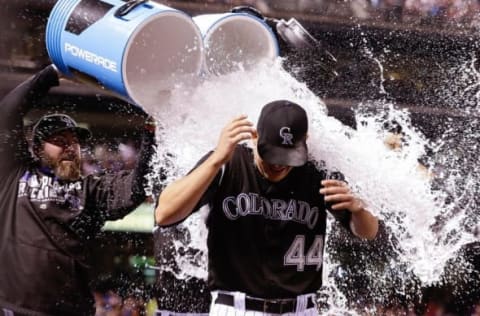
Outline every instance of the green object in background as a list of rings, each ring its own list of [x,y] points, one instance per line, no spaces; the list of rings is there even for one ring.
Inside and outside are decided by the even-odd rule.
[[[148,267],[149,266],[154,266],[155,262],[155,260],[153,257],[147,256],[132,255],[131,257],[130,255],[129,261],[130,265],[134,268],[140,269],[144,269]]]
[[[154,284],[156,279],[156,273],[155,258],[152,256],[147,256],[133,255],[129,257],[129,261],[130,265],[133,269],[138,271],[142,271],[144,278],[145,284]]]
[[[132,232],[151,233],[154,226],[154,203],[143,203],[136,209],[131,213],[126,216],[122,219],[114,221],[107,221],[104,226],[102,230],[109,231],[119,231]]]

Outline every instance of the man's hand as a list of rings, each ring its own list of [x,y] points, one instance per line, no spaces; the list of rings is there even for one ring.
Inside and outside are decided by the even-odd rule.
[[[252,123],[248,120],[246,115],[242,115],[235,118],[222,129],[217,146],[213,154],[212,153],[212,158],[214,157],[217,163],[223,164],[231,159],[233,152],[235,148],[238,143],[244,140],[251,139],[253,134],[255,130]]]
[[[367,210],[365,208],[363,201],[355,196],[350,190],[347,184],[343,181],[330,179],[331,180],[324,180],[320,183],[324,186],[319,192],[325,196],[325,202],[331,204],[331,210],[335,211],[338,210],[347,210],[351,212],[350,228],[355,236],[371,240],[374,239],[378,231],[378,219]]]
[[[320,183],[324,186],[319,192],[324,195],[325,202],[332,205],[331,210],[348,210],[353,213],[356,213],[364,210],[364,203],[352,193],[350,189],[347,184],[343,181],[330,179],[331,180],[324,180]]]

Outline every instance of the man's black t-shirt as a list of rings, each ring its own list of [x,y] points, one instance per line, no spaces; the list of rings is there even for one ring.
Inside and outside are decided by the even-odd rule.
[[[311,161],[300,167],[293,168],[286,178],[278,182],[270,182],[261,175],[255,165],[252,150],[244,146],[238,145],[231,160],[223,167],[199,202],[198,207],[208,203],[211,209],[207,219],[209,259],[209,284],[213,290],[242,291],[252,296],[266,298],[285,298],[303,294],[316,292],[322,284],[322,266],[326,224],[326,209],[323,196],[319,192],[322,180],[326,178],[326,171],[318,170]],[[344,226],[348,227],[350,216],[349,211],[335,212],[331,213],[340,220]]]

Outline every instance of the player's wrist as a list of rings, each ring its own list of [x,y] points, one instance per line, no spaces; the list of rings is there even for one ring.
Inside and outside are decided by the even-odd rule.
[[[219,169],[225,164],[226,160],[218,151],[214,151],[206,161],[211,167],[218,170]]]
[[[361,202],[356,202],[359,204],[355,206],[348,209],[351,213],[357,215],[361,215],[367,211],[363,202],[359,201]]]

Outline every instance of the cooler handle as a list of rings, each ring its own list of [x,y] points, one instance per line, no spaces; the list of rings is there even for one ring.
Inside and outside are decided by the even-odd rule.
[[[136,7],[147,2],[149,0],[130,0],[119,8],[116,11],[114,15],[114,16],[119,18],[124,16],[128,14],[130,12]]]

